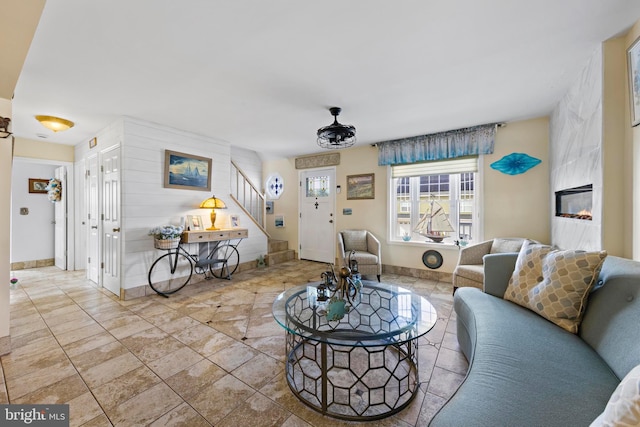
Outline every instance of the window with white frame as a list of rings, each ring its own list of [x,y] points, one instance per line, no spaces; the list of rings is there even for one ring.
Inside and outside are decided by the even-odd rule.
[[[452,243],[456,240],[479,241],[480,233],[478,225],[479,186],[478,157],[466,158],[395,166],[391,166],[390,190],[391,194],[390,219],[390,228],[391,240],[399,240],[404,236],[411,235],[414,241],[420,239],[429,240],[416,232],[416,228],[426,213],[430,212],[433,202],[442,207],[445,215],[454,230],[447,233],[444,242]]]

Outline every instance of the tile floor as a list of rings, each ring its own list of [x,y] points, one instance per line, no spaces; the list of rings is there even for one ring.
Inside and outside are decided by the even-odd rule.
[[[98,288],[84,278],[85,272],[63,272],[52,266],[13,272],[20,280],[18,289],[11,291],[11,326],[12,352],[0,358],[0,403],[69,403],[71,426],[128,426],[141,425],[164,426],[330,426],[358,424],[323,416],[300,403],[288,388],[284,375],[284,330],[272,319],[271,306],[276,296],[285,289],[319,279],[326,264],[303,261],[292,261],[280,265],[236,274],[231,282],[215,279],[188,286],[169,298],[154,295],[128,301],[119,301],[106,290]],[[407,287],[429,299],[437,309],[439,320],[433,330],[420,339],[420,391],[410,406],[393,417],[366,423],[373,426],[426,426],[432,416],[461,383],[468,365],[457,344],[450,284],[384,273],[381,281]]]

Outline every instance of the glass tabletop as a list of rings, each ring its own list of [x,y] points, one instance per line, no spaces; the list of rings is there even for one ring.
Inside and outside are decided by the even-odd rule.
[[[276,321],[289,332],[311,340],[339,345],[354,346],[372,346],[398,344],[415,339],[427,333],[435,325],[437,318],[437,311],[428,300],[402,287],[365,280],[358,296],[354,302],[347,300],[345,316],[338,320],[328,320],[327,316],[329,301],[319,301],[317,287],[320,282],[311,283],[286,290],[277,297],[273,304],[273,314]]]

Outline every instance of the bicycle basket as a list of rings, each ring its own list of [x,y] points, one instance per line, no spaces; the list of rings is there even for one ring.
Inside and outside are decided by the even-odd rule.
[[[178,247],[180,240],[180,238],[176,238],[172,239],[154,239],[154,247],[158,249],[174,249]]]

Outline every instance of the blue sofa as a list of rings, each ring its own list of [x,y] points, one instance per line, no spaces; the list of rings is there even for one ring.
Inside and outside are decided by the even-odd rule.
[[[602,413],[611,395],[624,376],[640,362],[640,262],[611,256],[606,257],[597,283],[591,293],[578,335],[568,332],[529,310],[502,298],[514,268],[517,254],[485,255],[485,273],[484,292],[475,288],[459,288],[454,296],[454,306],[457,316],[457,334],[461,349],[469,361],[469,368],[465,379],[457,391],[429,423],[431,427],[452,426],[587,426]]]

